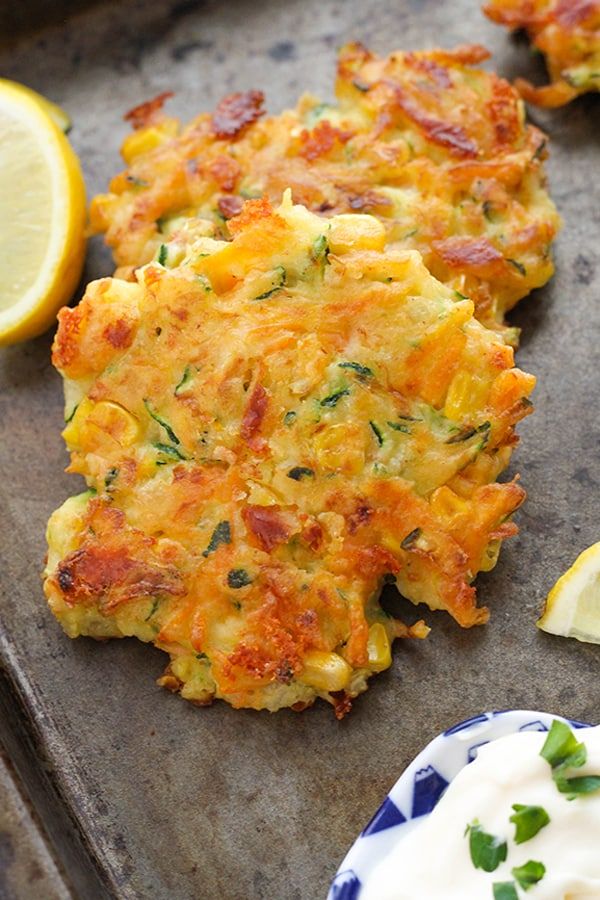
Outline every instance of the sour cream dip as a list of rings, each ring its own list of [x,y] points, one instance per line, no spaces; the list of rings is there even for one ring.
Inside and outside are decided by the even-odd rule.
[[[548,734],[543,732],[521,732],[492,741],[479,749],[476,759],[459,772],[431,814],[405,836],[375,868],[360,893],[360,900],[494,900],[494,885],[511,883],[517,897],[526,900],[596,900],[600,897],[600,790],[578,795],[574,800],[558,790],[551,764],[539,755]],[[471,854],[468,827],[473,823],[500,842],[506,842],[506,858],[491,872],[476,867]],[[515,843],[516,826],[509,818],[515,815],[513,804],[542,808],[549,820],[536,834],[520,843]],[[574,730],[576,741],[584,743],[588,759],[583,766],[569,771],[568,776],[600,775],[600,727]],[[513,873],[531,861],[543,864],[544,876],[524,890]]]

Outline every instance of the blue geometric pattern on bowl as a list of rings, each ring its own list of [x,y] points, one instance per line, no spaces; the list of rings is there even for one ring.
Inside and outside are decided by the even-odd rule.
[[[518,710],[503,710],[479,714],[451,727],[428,744],[406,769],[345,857],[330,888],[327,900],[360,900],[362,886],[375,867],[400,839],[411,831],[423,816],[430,813],[453,778],[476,757],[478,748],[491,741],[519,731],[547,731],[554,719],[562,719],[575,728],[590,727],[588,723],[565,719],[560,716],[542,712]]]

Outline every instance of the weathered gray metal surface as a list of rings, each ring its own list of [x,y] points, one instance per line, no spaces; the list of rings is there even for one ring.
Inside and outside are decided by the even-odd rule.
[[[551,133],[551,183],[565,223],[556,247],[557,274],[550,286],[524,302],[512,319],[525,330],[518,363],[539,376],[535,415],[521,426],[522,444],[514,459],[531,497],[519,517],[522,535],[507,543],[496,571],[479,579],[480,597],[493,610],[490,625],[464,633],[443,615],[425,615],[434,628],[428,642],[398,646],[392,671],[378,677],[347,719],[338,724],[328,708],[318,707],[301,715],[236,712],[222,705],[200,710],[153,686],[165,660],[159,652],[131,641],[103,644],[66,639],[44,606],[39,579],[46,517],[77,487],[77,479],[60,474],[67,461],[60,436],[62,406],[59,379],[49,365],[49,336],[3,352],[0,358],[0,466],[2,617],[1,649],[9,675],[24,701],[27,721],[51,767],[50,777],[110,890],[123,899],[315,900],[325,894],[328,881],[348,846],[410,758],[438,729],[488,708],[537,707],[596,722],[600,717],[600,648],[538,634],[533,623],[545,592],[581,549],[598,539],[599,438],[600,212],[597,189],[600,133],[600,97],[587,97],[564,110],[533,115]],[[534,65],[525,44],[512,44],[505,33],[484,20],[476,0],[327,0],[209,2],[129,0],[97,7],[0,53],[0,73],[28,83],[64,105],[74,118],[73,142],[81,156],[90,193],[101,190],[119,165],[117,149],[125,130],[121,112],[168,87],[178,92],[171,108],[185,116],[210,107],[226,91],[255,87],[265,89],[272,111],[292,103],[302,89],[330,95],[336,45],[355,37],[379,50],[481,41],[492,48],[497,69],[509,77]],[[110,272],[109,256],[94,242],[85,275],[89,278]]]
[[[72,895],[59,871],[34,814],[20,790],[19,782],[9,761],[0,752],[0,899],[5,900],[17,900],[21,897],[31,900],[72,900]]]

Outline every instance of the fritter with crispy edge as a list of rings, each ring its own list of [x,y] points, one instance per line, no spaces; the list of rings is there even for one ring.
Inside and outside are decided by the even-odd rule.
[[[489,54],[479,46],[396,54],[380,59],[356,43],[343,48],[339,59],[335,107],[305,95],[294,110],[263,118],[263,95],[255,90],[225,98],[212,115],[202,114],[184,127],[161,111],[165,94],[128,114],[136,129],[124,142],[122,151],[129,168],[111,181],[109,194],[96,196],[91,205],[92,228],[105,233],[122,276],[156,256],[161,243],[178,232],[189,217],[201,217],[204,234],[213,222],[218,237],[229,238],[227,220],[239,212],[244,198],[266,195],[275,203],[289,186],[295,201],[325,216],[357,211],[376,215],[385,224],[388,241],[402,249],[419,249],[433,275],[474,300],[477,317],[490,327],[499,327],[507,310],[533,289],[546,283],[554,271],[549,249],[560,222],[547,192],[544,165],[546,138],[537,128],[525,124],[523,104],[516,91],[505,81],[474,66]],[[515,343],[515,330],[507,338]]]
[[[341,717],[372,674],[391,665],[390,644],[395,637],[427,634],[422,621],[410,628],[385,614],[377,601],[382,582],[393,579],[407,598],[450,613],[464,628],[487,620],[488,610],[477,607],[473,577],[494,565],[501,540],[518,530],[508,518],[525,497],[517,483],[494,483],[515,446],[514,424],[529,412],[534,378],[513,367],[513,350],[473,318],[473,304],[432,278],[415,251],[385,250],[385,229],[375,217],[356,214],[323,219],[292,203],[289,192],[277,212],[265,201],[250,201],[230,224],[232,243],[207,238],[166,244],[161,259],[137,270],[135,283],[108,278],[92,283],[78,307],[62,310],[53,353],[66,384],[66,441],[71,453],[70,471],[85,475],[90,491],[67,501],[50,519],[45,589],[51,607],[69,635],[136,636],[170,653],[171,663],[160,683],[203,705],[218,697],[237,707],[301,709],[322,696]]]
[[[490,0],[483,10],[490,19],[511,29],[525,29],[536,48],[544,54],[552,84],[536,87],[524,79],[518,79],[514,84],[526,101],[545,107],[560,107],[581,94],[600,90],[600,0]]]

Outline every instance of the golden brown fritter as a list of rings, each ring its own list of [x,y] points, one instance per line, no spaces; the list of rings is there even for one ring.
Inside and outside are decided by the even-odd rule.
[[[290,193],[276,212],[266,200],[249,202],[229,225],[230,243],[203,237],[164,244],[160,260],[137,270],[135,282],[106,278],[91,284],[78,307],[61,311],[53,358],[66,383],[66,441],[71,453],[70,471],[84,475],[90,491],[67,501],[51,518],[45,588],[50,605],[69,635],[136,636],[166,651],[172,659],[162,683],[201,704],[220,697],[237,707],[300,709],[322,696],[343,716],[370,676],[390,665],[394,637],[427,634],[422,622],[410,628],[384,614],[377,601],[382,582],[392,579],[410,600],[446,610],[465,628],[487,620],[487,610],[476,605],[473,577],[494,565],[501,540],[517,531],[508,518],[525,496],[517,483],[494,483],[511,456],[517,422],[529,412],[533,377],[513,368],[513,350],[473,318],[473,304],[430,276],[417,252],[385,248],[385,227],[374,217],[356,214],[324,219],[290,203]]]
[[[227,221],[239,211],[244,198],[266,196],[276,203],[289,186],[295,201],[324,216],[350,212],[372,213],[384,223],[388,241],[398,248],[419,250],[433,275],[474,300],[478,319],[491,327],[499,327],[506,311],[531,290],[544,284],[554,272],[549,249],[558,227],[558,216],[544,184],[545,137],[537,128],[525,124],[522,101],[508,82],[475,66],[488,55],[480,46],[391,55],[381,59],[355,43],[343,49],[339,59],[335,106],[304,96],[295,109],[270,118],[263,115],[261,92],[251,91],[226,97],[212,115],[202,114],[182,129],[178,121],[163,114],[159,103],[144,104],[130,115],[138,129],[125,140],[122,151],[129,168],[112,180],[109,194],[96,196],[91,205],[92,228],[105,233],[121,275],[153,258],[162,242],[177,233],[183,222],[194,216],[213,224],[219,237],[229,238]]]
[[[600,90],[600,0],[491,0],[483,9],[489,18],[512,29],[525,29],[536,48],[544,54],[551,81],[549,85],[536,87],[524,79],[518,79],[515,85],[526,101],[546,107],[561,106],[583,93]]]

